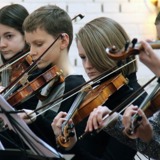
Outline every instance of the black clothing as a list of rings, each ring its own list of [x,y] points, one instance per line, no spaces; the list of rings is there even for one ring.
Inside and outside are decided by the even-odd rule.
[[[35,122],[29,125],[29,126],[31,129],[35,134],[46,142],[54,147],[55,147],[55,139],[54,134],[52,129],[51,124],[52,123],[54,118],[57,114],[58,112],[62,111],[66,111],[66,113],[72,104],[76,96],[77,95],[74,95],[60,104],[60,107],[57,113],[52,110],[50,109],[49,111],[45,112],[45,115],[39,116],[37,118]],[[80,75],[71,75],[67,77],[66,77],[64,82],[65,84],[64,90],[63,94],[67,93],[77,87],[81,85],[86,82],[85,81],[84,78]],[[51,92],[49,95],[49,96],[53,96]],[[53,89],[56,90],[56,87]],[[59,85],[61,85],[60,83]],[[49,98],[48,96],[47,98]],[[64,98],[65,100],[65,97]]]
[[[0,134],[0,140],[5,148],[19,148],[20,145],[21,147],[22,149],[25,145],[23,141],[17,134],[16,135],[14,131],[10,130],[6,129],[8,130],[1,131]],[[13,107],[18,110],[23,109],[29,109],[34,110],[36,107],[39,99],[38,98],[36,94],[33,94],[33,96],[21,103],[20,103]],[[28,78],[29,81],[32,81],[33,80],[41,74],[48,70],[51,67],[49,66],[44,69],[40,70],[41,69],[37,69],[32,72]]]
[[[136,150],[134,150],[123,144],[119,142],[114,138],[110,136],[105,132],[102,130],[101,132],[94,136],[88,135],[82,139],[77,142],[77,143],[70,152],[71,153],[75,153],[76,156],[72,159],[75,160],[125,160],[133,160],[136,153]],[[109,98],[104,105],[105,105],[111,109],[115,108],[118,105],[131,95],[133,92],[140,88],[140,86],[137,81],[136,74],[134,73],[129,76],[128,75],[129,82],[128,86],[125,85],[112,95]],[[87,117],[86,119],[79,123],[76,127],[76,131],[78,138],[83,132],[84,134],[85,124],[86,126]],[[143,100],[147,94],[145,93],[133,104],[139,105]]]

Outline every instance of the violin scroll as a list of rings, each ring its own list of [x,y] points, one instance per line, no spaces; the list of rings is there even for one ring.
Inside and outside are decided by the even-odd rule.
[[[64,126],[64,129],[62,126],[62,134],[57,137],[56,139],[58,147],[65,148],[63,149],[68,149],[72,148],[75,143],[76,143],[77,139],[75,135],[74,126],[73,124],[68,124]]]
[[[127,41],[123,49],[121,50],[117,49],[117,47],[113,45],[113,46],[106,48],[106,52],[109,57],[114,60],[122,60],[128,58],[130,56],[139,54],[140,50],[142,50],[143,49],[140,43],[138,43],[136,38],[135,38],[130,42]],[[160,49],[160,41],[156,41],[152,42],[148,42],[154,50],[155,49]]]

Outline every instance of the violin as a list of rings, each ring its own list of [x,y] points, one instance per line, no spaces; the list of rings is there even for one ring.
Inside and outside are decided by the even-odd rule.
[[[13,74],[11,83],[6,87],[5,87],[3,91],[0,92],[0,94],[1,94],[7,91],[9,89],[10,91],[12,87],[13,88],[15,84],[19,82],[26,74],[27,73],[35,67],[37,63],[44,55],[54,44],[60,37],[64,37],[63,36],[62,32],[61,34],[57,36],[57,37],[50,45],[37,60],[32,63],[32,65],[31,65],[23,72],[21,73],[23,74],[17,74],[19,75],[17,78],[16,74]],[[0,66],[0,71],[1,71],[9,66],[8,63],[12,62],[12,61],[17,60],[15,59],[19,57],[16,56],[14,57],[12,58],[14,59],[8,60],[10,61],[6,63],[8,64],[6,64],[2,66]],[[84,16],[81,14],[76,15],[73,19],[72,17],[72,20],[75,20],[79,17],[81,20]]]
[[[11,75],[10,82],[14,81],[17,77],[25,71],[32,63],[33,62],[31,57],[32,56],[28,55],[24,57],[20,59],[20,60],[15,63],[11,65],[12,70]]]
[[[150,116],[154,116],[152,115],[157,112],[160,108],[159,103],[160,105],[160,91],[159,89],[156,93],[149,102],[145,104],[147,105],[145,105],[141,107],[140,107],[144,112],[147,118],[152,117]],[[130,128],[127,133],[130,135],[132,135],[139,126],[140,124],[141,119],[142,121],[142,117],[137,114],[135,114],[132,118],[131,124]]]
[[[128,80],[121,74],[119,74],[111,78],[105,82],[104,82],[95,88],[89,91],[82,102],[79,107],[74,114],[72,118],[72,119],[75,125],[76,124],[80,122],[85,118],[92,112],[94,108],[98,107],[99,105],[103,105],[111,95],[115,93],[117,91],[123,86],[127,84],[128,84]]]
[[[121,60],[125,59],[130,56],[134,55],[139,54],[140,50],[142,50],[143,49],[140,43],[137,43],[138,40],[135,38],[130,42],[126,42],[125,47],[121,50],[119,50],[115,47],[117,46],[114,46],[106,48],[106,52],[109,57],[114,60]],[[160,49],[160,42],[158,39],[157,41],[151,42],[149,42],[149,43],[153,49]]]
[[[157,112],[160,108],[160,104],[159,106],[160,102],[160,90],[157,91],[157,92],[153,97],[147,104],[148,105],[145,105],[142,109],[147,117],[148,118],[152,116],[153,116],[153,114]]]
[[[48,83],[52,80],[54,79],[55,80],[54,85],[56,85],[58,83],[62,83],[64,81],[64,77],[62,75],[63,72],[58,67],[54,66],[52,67],[48,70],[40,75],[36,78],[31,81],[26,83],[23,87],[19,89],[10,96],[9,96],[7,100],[10,104],[10,105],[15,106],[18,104],[23,102],[24,101],[30,96],[34,94],[35,94]]]
[[[127,84],[128,82],[126,78],[124,78],[122,74],[119,74],[115,76],[104,82],[98,86],[93,89],[87,87],[87,92],[86,89],[81,94],[83,98],[82,98],[79,96],[75,99],[78,100],[78,106],[77,105],[77,101],[74,102],[69,111],[66,117],[66,121],[62,124],[62,135],[60,135],[57,137],[58,143],[60,146],[64,148],[69,146],[70,144],[70,137],[72,137],[75,135],[72,133],[72,129],[66,127],[68,124],[69,119],[72,118],[74,124],[78,124],[80,122],[85,118],[92,112],[94,108],[98,107],[99,105],[103,105],[109,97],[113,94],[123,86]],[[83,99],[82,104],[80,101],[79,103],[79,99]]]

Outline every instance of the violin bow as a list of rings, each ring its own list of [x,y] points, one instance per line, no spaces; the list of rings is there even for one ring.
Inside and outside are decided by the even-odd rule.
[[[11,85],[9,85],[2,91],[0,93],[1,94],[5,92],[7,91],[5,90],[8,90],[7,93],[5,93],[4,97],[7,97],[9,93],[9,91],[10,93],[12,89],[13,91],[14,86],[21,80],[24,75],[30,71],[35,67],[37,63],[44,55],[54,44],[59,38],[64,36],[62,32],[58,37],[57,35],[57,37],[51,44],[42,54],[39,58],[30,65],[23,73],[12,82],[9,84]],[[81,14],[79,14],[75,16],[72,20],[76,20],[78,16],[79,17],[80,17],[81,20],[84,16]]]
[[[144,88],[148,86],[148,84],[149,84],[155,80],[156,78],[156,76],[155,76],[152,78],[147,82],[140,88],[138,89],[126,99],[111,111],[110,113],[103,117],[103,121],[107,119],[109,116],[113,115],[113,114],[121,109],[123,109],[118,113],[121,113],[130,105],[140,97],[145,91],[143,91]],[[103,128],[101,128],[96,130],[92,133],[88,132],[83,133],[78,139],[82,139],[84,137],[89,134],[96,134],[100,132]],[[112,118],[108,123],[109,125],[111,121],[112,123]],[[134,99],[131,101],[129,100]],[[138,97],[137,95],[138,93]],[[136,99],[135,97],[136,95]],[[125,106],[127,107],[124,107]]]
[[[5,95],[7,95],[8,93],[9,92],[10,92],[17,83],[21,80],[24,75],[34,68],[37,64],[37,63],[45,54],[56,42],[59,38],[64,36],[63,33],[57,36],[57,37],[50,45],[42,54],[39,58],[32,63],[23,73],[12,82],[9,84],[11,85],[9,85],[1,92],[0,93],[0,94],[4,93],[7,89],[9,89]],[[5,97],[7,96],[3,96]]]
[[[143,106],[147,106],[146,105],[153,97],[158,90],[160,86],[160,79],[159,77],[157,81],[158,83],[157,84],[153,89],[151,93],[147,95],[147,96],[144,100],[139,107],[139,109],[143,109],[145,107]],[[138,126],[137,125],[135,129],[135,123],[139,121],[140,119],[141,121],[141,117],[137,114],[139,113],[137,113],[133,115],[131,120],[131,124],[129,134],[133,134],[135,130]]]
[[[30,49],[26,49],[26,50],[19,54],[13,57],[13,58],[9,60],[4,64],[0,66],[0,72],[1,72],[7,68],[21,59],[29,54],[29,52],[26,52]]]
[[[124,67],[135,61],[135,59],[118,68],[114,70],[112,69],[110,69],[104,72],[100,75],[98,77],[94,78],[79,86],[68,92],[61,96],[46,104],[34,110],[33,113],[30,113],[30,115],[34,113],[36,112],[36,117],[32,117],[35,118],[52,108],[68,99],[73,96],[80,92],[81,92],[82,87],[83,87],[88,84],[92,82],[91,87],[95,86],[93,85],[97,85],[101,82],[100,81],[107,77],[113,76],[115,74],[119,72],[119,70],[120,70]],[[37,114],[37,110],[38,111],[48,106],[50,105],[51,105],[51,106],[41,112]],[[64,99],[55,104],[52,104],[59,100],[62,99],[63,97]]]

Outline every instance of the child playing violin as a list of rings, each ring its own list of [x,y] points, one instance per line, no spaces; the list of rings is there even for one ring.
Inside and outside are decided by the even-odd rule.
[[[29,52],[29,46],[26,44],[22,27],[24,20],[29,14],[27,10],[21,5],[17,4],[12,4],[2,7],[0,10],[0,61],[0,65],[3,66],[7,63],[8,65],[8,62],[13,63],[7,68],[2,70],[0,78],[1,83],[0,90],[1,91],[6,87],[20,75],[24,70],[22,61],[12,61],[12,59],[16,60],[21,57],[25,54]],[[30,100],[29,104],[27,101],[20,105],[16,106],[17,109],[27,108],[30,109],[34,109],[33,105],[34,107],[38,102],[38,98],[34,95]],[[36,72],[31,73],[28,78],[29,81],[36,77],[40,71],[36,70]]]
[[[53,5],[49,5],[47,6],[43,6],[36,10],[27,17],[24,22],[23,26],[25,34],[25,38],[27,43],[30,47],[30,54],[34,62],[47,50],[44,56],[38,61],[37,66],[39,69],[50,68],[56,66],[61,69],[64,77],[64,82],[58,83],[55,87],[54,83],[54,79],[46,85],[42,89],[40,93],[44,100],[39,100],[36,110],[48,103],[61,96],[80,85],[85,82],[84,78],[80,75],[75,73],[74,69],[71,64],[69,58],[69,50],[72,42],[73,36],[73,30],[72,21],[67,12],[57,6]],[[20,117],[22,117],[30,127],[37,135],[48,143],[52,145],[54,138],[53,131],[52,133],[51,123],[56,114],[60,111],[66,111],[66,108],[72,104],[74,99],[76,95],[73,96],[65,101],[48,105],[35,113],[33,110],[25,110],[25,113],[19,113]],[[57,104],[54,107],[50,107],[55,104]],[[36,117],[36,114],[40,116]],[[48,49],[49,45],[51,47]],[[35,117],[32,119],[30,118]]]
[[[104,17],[100,17],[93,20],[89,22],[83,27],[80,30],[76,35],[76,41],[79,54],[85,71],[90,79],[96,78],[103,73],[111,69],[117,69],[122,66],[128,63],[126,62],[132,62],[119,70],[128,80],[128,85],[125,85],[118,90],[106,100],[105,105],[112,109],[113,109],[122,102],[135,91],[140,88],[140,86],[137,81],[136,74],[137,68],[136,61],[134,55],[131,59],[120,61],[115,61],[109,58],[105,50],[107,47],[115,45],[121,50],[125,45],[129,38],[127,34],[121,26],[115,21],[109,18]],[[71,146],[65,148],[71,150],[66,152],[70,153],[74,153],[75,157],[72,159],[95,160],[100,160],[104,159],[111,160],[125,159],[130,160],[135,158],[136,151],[121,143],[111,136],[103,131],[95,136],[87,136],[80,140],[73,146],[73,144],[76,140],[76,134],[71,140]],[[61,130],[63,122],[66,120],[67,112],[60,112],[53,120],[52,126],[55,137],[62,135],[62,130]],[[88,117],[74,127],[78,138],[83,132],[85,128]],[[139,105],[146,95],[145,92],[134,104]]]
[[[18,4],[12,4],[14,5],[9,5],[2,8],[1,7],[0,14],[0,49],[1,57],[0,61],[1,65],[8,61],[15,56],[19,55],[23,52],[25,51],[27,52],[29,51],[29,47],[28,46],[25,42],[24,35],[24,33],[22,29],[22,25],[24,20],[28,15],[28,11],[22,6]],[[7,87],[11,81],[11,69],[6,69],[1,72],[1,84],[3,87]]]
[[[160,137],[159,133],[160,131],[159,126],[160,118],[159,120],[160,114],[159,110],[151,117],[147,119],[147,118],[144,112],[136,106],[132,105],[125,110],[123,116],[115,112],[114,114],[114,118],[112,117],[111,117],[105,121],[103,121],[103,117],[111,112],[112,111],[108,108],[104,106],[100,106],[97,108],[90,114],[85,131],[88,132],[93,132],[91,131],[96,130],[99,128],[103,128],[104,132],[105,131],[112,136],[116,138],[121,142],[146,155],[147,155],[151,158],[159,159],[160,157]],[[141,43],[144,49],[145,50],[141,51],[139,56],[141,61],[153,71],[159,78],[160,75],[160,71],[159,73],[160,67],[160,59],[156,55],[151,47],[147,42],[143,41]],[[131,126],[132,116],[136,114],[137,114],[142,117],[140,123],[140,125],[136,128],[132,134],[129,134],[130,128]],[[109,122],[111,118],[113,118],[113,122],[106,125],[106,121],[108,121]]]
[[[7,68],[3,70],[0,74],[0,83],[1,81],[0,92],[12,82],[12,78],[13,72],[16,73],[22,65],[20,61],[18,61],[14,63],[15,62],[11,60],[14,58],[15,60],[17,59],[24,54],[28,53],[30,49],[24,38],[24,32],[22,28],[23,23],[25,19],[29,14],[28,12],[22,5],[18,4],[13,4],[2,7],[0,10],[0,64],[1,66],[7,63],[8,62],[13,62],[13,64]],[[2,132],[0,132],[0,138],[4,146],[5,147],[9,147],[13,145],[7,140],[4,139],[10,139],[15,134],[11,131],[4,129],[4,124],[2,120],[0,126],[2,130]],[[35,109],[36,106],[38,102],[38,98],[35,96],[33,96],[26,101],[16,106],[16,109],[24,109],[22,108],[29,109]],[[40,70],[36,70],[30,74],[28,79],[29,81],[37,77],[41,72]],[[2,135],[6,137],[3,139]]]
[[[114,113],[115,117],[114,121],[108,125],[106,126],[105,127],[105,122],[102,120],[105,115],[110,113],[111,111],[109,108],[100,106],[91,113],[85,130],[87,132],[92,132],[94,129],[103,128],[107,133],[116,138],[121,142],[139,151],[144,154],[149,156],[150,158],[159,159],[160,159],[160,135],[159,137],[160,130],[159,126],[160,121],[159,116],[160,118],[160,114],[159,110],[151,117],[147,119],[147,118],[144,112],[136,106],[132,105],[127,108],[122,117],[119,113]],[[158,77],[160,77],[160,60],[159,58],[154,52],[150,45],[145,41],[141,41],[141,44],[144,50],[140,50],[139,59]],[[130,129],[133,114],[137,114],[142,117],[138,128],[136,128],[132,134],[127,134]],[[160,23],[160,11],[156,18],[155,22],[158,38],[160,35],[160,29],[159,31]],[[109,118],[108,121],[110,121]]]

